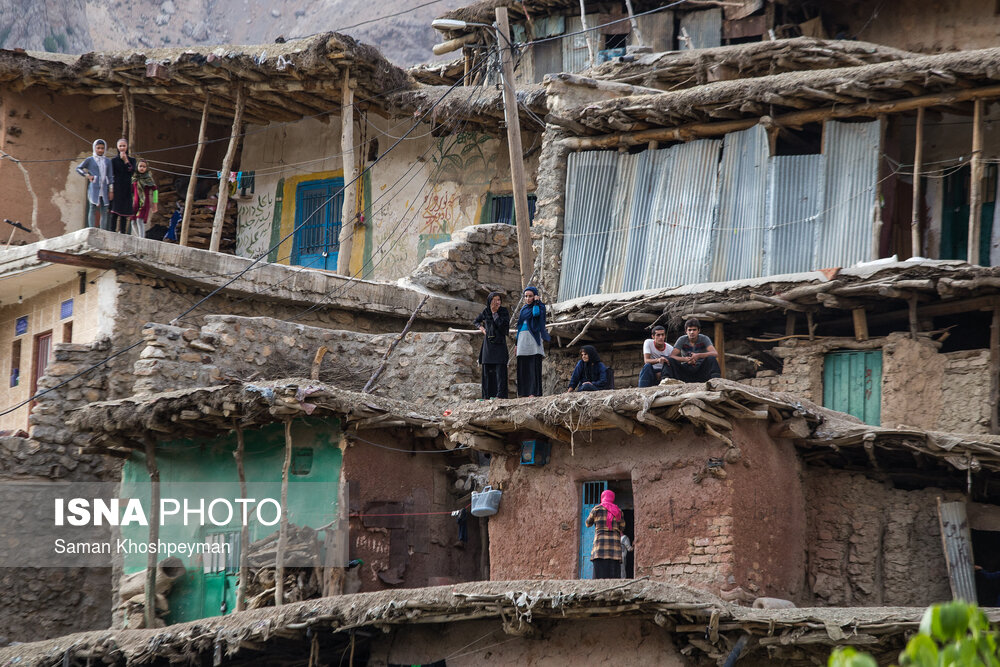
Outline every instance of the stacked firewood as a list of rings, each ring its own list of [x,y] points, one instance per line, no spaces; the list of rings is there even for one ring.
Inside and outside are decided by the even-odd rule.
[[[292,602],[321,597],[323,589],[320,555],[320,544],[315,530],[308,527],[300,527],[289,524],[283,562],[291,565],[284,568],[284,602]],[[278,531],[251,544],[248,550],[247,561],[250,571],[246,593],[247,609],[274,606]]]
[[[216,189],[214,185],[208,197],[193,202],[188,245],[195,248],[205,249],[209,248],[217,201]],[[154,217],[153,224],[168,224],[179,203],[182,211],[186,192],[177,192],[174,182],[163,179],[162,183],[158,182],[158,214]],[[233,200],[229,199],[223,225],[219,251],[230,254],[235,253],[237,205]],[[180,228],[176,231],[180,237]]]

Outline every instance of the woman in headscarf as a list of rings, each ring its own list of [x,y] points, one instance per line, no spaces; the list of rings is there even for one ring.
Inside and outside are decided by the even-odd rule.
[[[591,345],[584,345],[581,350],[581,359],[577,363],[572,374],[567,392],[580,391],[596,391],[608,389],[607,368],[601,361],[600,357],[595,347]]]
[[[146,225],[152,215],[157,212],[158,202],[158,189],[154,179],[149,169],[148,162],[144,159],[139,159],[136,170],[132,177],[132,189],[133,193],[132,208],[135,212],[132,221],[132,234],[144,239]]]
[[[592,509],[586,520],[586,526],[594,526],[595,530],[591,558],[594,568],[594,579],[621,578],[622,546],[621,539],[625,525],[622,510],[614,503],[615,495],[612,490],[604,490],[601,495],[601,502]]]
[[[517,357],[517,388],[519,397],[542,396],[542,361],[545,355],[543,341],[551,340],[546,328],[546,315],[545,306],[538,297],[537,287],[527,286],[524,292],[524,304],[520,311],[516,327],[517,335],[516,353]]]
[[[76,167],[76,171],[87,178],[89,182],[88,195],[87,227],[95,227],[99,224],[106,230],[112,231],[108,210],[114,190],[114,181],[111,160],[105,156],[106,142],[102,139],[98,139],[93,142],[92,149],[92,156],[88,157]],[[99,213],[99,220],[95,217]]]
[[[501,292],[491,292],[487,299],[487,305],[474,321],[474,325],[485,335],[479,357],[481,368],[482,394],[483,399],[500,398],[508,398],[508,379],[507,366],[509,359],[507,343],[507,335],[510,323],[510,314],[507,308],[501,306],[502,298]]]
[[[128,186],[133,183],[137,167],[136,161],[129,153],[129,145],[127,139],[121,137],[116,144],[117,154],[111,160],[114,179],[119,185],[115,193],[112,197],[111,208],[111,230],[129,234],[129,222],[135,210],[133,206],[133,188]]]

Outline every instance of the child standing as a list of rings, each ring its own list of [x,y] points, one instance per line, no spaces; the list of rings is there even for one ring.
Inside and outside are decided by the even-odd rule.
[[[135,212],[132,221],[132,232],[136,237],[145,238],[145,226],[151,216],[157,212],[158,204],[158,190],[154,179],[149,169],[148,162],[143,159],[138,159],[136,170],[132,177],[133,191],[132,208]]]
[[[87,223],[88,227],[97,227],[99,223],[106,230],[113,231],[108,210],[114,188],[114,180],[111,160],[105,156],[106,142],[100,138],[93,142],[92,149],[92,155],[84,160],[76,169],[78,173],[86,177],[89,181],[88,192],[88,204]],[[95,214],[99,214],[99,219],[95,221]]]
[[[134,211],[132,204],[133,200],[131,188],[121,186],[112,198],[111,205],[111,229],[123,233],[128,233],[128,222],[132,218]],[[114,181],[124,186],[132,182],[136,169],[136,161],[129,153],[129,144],[125,138],[120,138],[116,144],[117,154],[111,159]]]

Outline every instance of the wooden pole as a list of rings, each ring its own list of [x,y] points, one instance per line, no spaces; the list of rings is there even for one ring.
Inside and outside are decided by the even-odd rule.
[[[585,4],[585,0],[580,0],[581,22],[582,28],[586,41],[589,57],[589,65],[592,66],[596,63],[596,53],[594,45],[592,41],[591,33],[587,24]],[[506,11],[505,13],[504,24],[504,34],[508,35]],[[499,13],[497,16],[499,22]]]
[[[179,239],[179,245],[188,246],[190,219],[192,213],[200,163],[204,150],[206,138],[207,123],[210,104],[210,95],[206,94],[199,129],[198,142],[195,155],[193,160],[191,174],[186,194]]]
[[[1000,84],[988,87],[950,91],[946,93],[921,96],[886,102],[869,102],[817,109],[809,109],[787,113],[772,119],[775,124],[794,127],[833,119],[863,116],[871,117],[883,114],[901,113],[934,106],[951,105],[964,101],[1000,97]],[[560,140],[560,144],[571,150],[582,150],[614,147],[620,145],[640,145],[652,140],[664,142],[685,141],[700,137],[716,136],[750,128],[759,123],[759,117],[709,123],[699,122],[671,127],[661,127],[626,133],[617,133],[588,137],[571,137]],[[549,114],[556,119],[553,123],[558,125],[558,114]]]
[[[857,341],[865,341],[869,339],[867,316],[864,308],[854,308],[852,311],[852,318],[854,327],[855,337]]]
[[[990,433],[995,434],[1000,434],[1000,389],[1000,302],[994,306],[990,334],[990,353],[989,357],[990,387]]]
[[[720,377],[726,378],[725,352],[724,323],[718,321],[714,323],[714,345],[718,354],[717,359],[720,369]]]
[[[531,244],[529,210],[526,192],[522,145],[516,94],[514,87],[514,77],[507,7],[497,7],[495,11],[497,26],[498,40],[502,56],[503,88],[504,109],[507,129],[509,154],[517,231],[521,284],[522,289],[529,284],[534,262]]]
[[[246,601],[245,596],[246,586],[249,580],[248,552],[249,548],[249,527],[246,522],[242,524],[240,538],[240,552],[238,582],[236,600],[236,612],[245,610]],[[241,498],[248,498],[247,486],[244,466],[245,442],[242,429],[238,424],[234,424],[234,428],[237,438],[238,447],[235,453]]]
[[[631,0],[625,0],[626,7],[632,28],[636,38],[636,44],[640,47],[644,45],[642,35],[637,21],[635,17]]]
[[[292,448],[291,420],[286,420],[285,425],[285,453],[282,474],[281,497],[281,516],[276,554],[275,587],[275,606],[282,606],[284,595],[284,556],[287,543],[288,521],[287,501],[289,476]]]
[[[913,190],[911,224],[911,257],[923,256],[922,238],[920,225],[923,208],[923,197],[921,173],[923,169],[923,133],[925,114],[925,109],[921,108],[917,110],[915,146],[913,173]]]
[[[214,219],[209,249],[213,252],[219,251],[223,225],[229,198],[229,188],[228,183],[229,175],[235,156],[237,145],[239,144],[242,125],[242,119],[246,101],[246,89],[240,84],[237,89],[236,103],[230,140],[223,162],[219,184],[218,201]]]
[[[342,70],[341,135],[341,144],[345,187],[343,195],[342,215],[337,263],[337,272],[343,275],[349,275],[353,244],[353,238],[357,220],[357,205],[356,188],[357,171],[354,147],[354,122],[353,89],[355,84],[351,83],[349,67]]]
[[[879,115],[877,119],[879,123],[879,130],[880,134],[879,141],[878,176],[878,180],[875,185],[875,197],[873,215],[871,259],[876,260],[880,258],[881,236],[884,222],[882,215],[882,185],[884,181],[885,161],[881,156],[884,150],[887,124],[886,115]]]
[[[389,358],[400,341],[403,340],[410,329],[416,317],[429,298],[429,296],[424,296],[408,320],[399,336],[392,342],[386,351],[379,367],[373,374],[362,390],[362,393],[371,393],[380,376],[386,367]]]
[[[967,261],[971,264],[975,265],[979,264],[982,199],[983,159],[983,136],[982,127],[983,103],[982,99],[976,99],[974,105],[971,176],[970,187],[970,213],[968,231],[968,252]]]
[[[134,152],[136,129],[135,112],[134,99],[131,90],[125,86],[125,108],[128,118],[128,125],[127,132],[122,135],[128,141],[129,150]]]
[[[148,436],[144,439],[146,466],[151,486],[150,496],[149,537],[150,545],[156,545],[159,540],[159,516],[160,494],[159,474],[155,454],[155,441]],[[144,624],[147,629],[156,627],[156,589],[157,549],[150,548],[147,558],[147,564],[144,595]]]

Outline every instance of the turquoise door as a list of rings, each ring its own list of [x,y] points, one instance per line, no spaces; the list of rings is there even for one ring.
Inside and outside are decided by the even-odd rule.
[[[944,178],[944,189],[942,207],[942,224],[939,259],[968,260],[968,229],[970,213],[969,197],[970,177],[970,167],[964,167]],[[987,176],[984,180],[984,200],[981,207],[980,226],[979,257],[977,263],[982,266],[990,266],[990,248],[995,207],[992,190],[996,188],[996,165],[987,165]]]
[[[881,382],[882,376],[882,353],[879,349],[871,351],[840,351],[827,354],[824,362],[823,385],[823,403],[825,407],[850,414],[871,425],[880,425]]]
[[[592,579],[594,575],[593,564],[590,559],[595,533],[595,527],[589,527],[584,524],[591,510],[600,503],[601,493],[609,487],[607,481],[596,481],[594,482],[584,482],[582,490],[582,502],[580,523],[579,568],[581,579]]]
[[[343,203],[343,178],[338,178],[300,183],[296,189],[295,216],[295,230],[293,246],[292,264],[313,268],[336,270]]]

